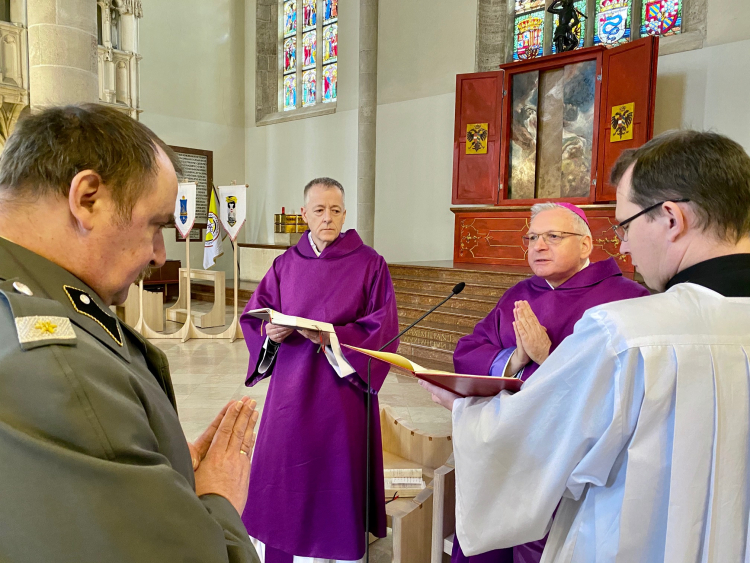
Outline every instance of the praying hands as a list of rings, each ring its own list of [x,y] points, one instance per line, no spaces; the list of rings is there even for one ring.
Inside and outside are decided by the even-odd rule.
[[[550,352],[551,342],[544,327],[540,323],[527,301],[516,301],[514,308],[514,319],[513,326],[516,338],[516,350],[510,360],[505,375],[515,374],[532,361],[540,365],[546,360]]]

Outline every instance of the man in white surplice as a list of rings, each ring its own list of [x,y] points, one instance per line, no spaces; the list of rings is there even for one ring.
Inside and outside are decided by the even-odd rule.
[[[750,455],[750,158],[738,144],[717,134],[686,131],[663,134],[637,150],[624,153],[615,167],[612,180],[617,186],[616,231],[622,242],[620,251],[629,255],[649,286],[664,293],[595,307],[586,312],[573,331],[515,396],[504,392],[493,398],[462,398],[424,383],[436,402],[452,409],[457,496],[457,534],[467,556],[542,538],[552,526],[542,562],[749,562]]]

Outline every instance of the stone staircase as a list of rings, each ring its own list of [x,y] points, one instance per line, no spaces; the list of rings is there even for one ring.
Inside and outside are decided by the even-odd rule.
[[[484,269],[468,269],[409,264],[390,264],[389,268],[396,293],[400,329],[402,330],[432,307],[444,299],[456,284],[463,281],[467,284],[463,292],[450,300],[401,338],[399,352],[425,367],[453,371],[452,357],[457,341],[473,330],[474,326],[492,310],[506,289],[532,275],[520,269],[516,271]]]

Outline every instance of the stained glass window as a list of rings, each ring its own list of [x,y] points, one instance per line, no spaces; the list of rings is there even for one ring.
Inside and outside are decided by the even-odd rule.
[[[324,67],[323,74],[323,84],[322,101],[326,103],[335,101],[337,97],[337,64],[333,63]]]
[[[296,88],[296,74],[292,74],[284,77],[283,85],[284,91],[284,110],[286,111],[291,110],[296,108],[296,97],[297,93]]]
[[[514,60],[522,60],[536,58],[543,54],[544,27],[545,9],[516,15],[515,22],[515,39],[516,41],[513,56]]]
[[[667,36],[681,33],[682,29],[682,0],[643,0],[640,36],[653,35]]]
[[[284,15],[283,13],[284,20],[283,25],[284,33],[284,37],[287,37],[291,35],[296,35],[297,27],[297,9],[296,0],[291,0],[284,2]]]
[[[632,34],[631,26],[632,10],[632,0],[596,0],[595,28],[594,33],[594,44],[602,44],[609,47],[613,47],[630,41]]]
[[[280,23],[279,40],[280,64],[282,68],[282,76],[279,83],[279,106],[288,111],[323,103],[335,102],[337,98],[338,22],[338,0],[279,0]],[[545,0],[523,0],[535,4]],[[318,10],[322,16],[318,20]]]
[[[317,11],[316,0],[303,0],[303,31],[307,31],[316,27],[317,19]]]
[[[579,39],[578,48],[582,48],[584,46],[587,20],[585,16],[587,15],[587,0],[577,0],[573,5],[578,12],[580,23],[574,28],[573,32]],[[554,29],[556,29],[559,23],[559,15],[554,15]],[[553,37],[552,46],[552,52],[553,54],[557,52],[556,46]]]
[[[337,25],[335,23],[324,28],[324,32],[323,63],[325,64],[337,61]]]
[[[337,5],[339,0],[325,0],[324,15],[324,24],[328,24],[337,21],[338,11]]]
[[[519,14],[544,8],[545,6],[545,0],[515,0],[515,10],[516,14]]]
[[[284,42],[284,74],[295,71],[296,69],[296,37],[289,37]]]
[[[317,44],[316,31],[314,30],[303,34],[303,69],[315,68],[317,56]]]
[[[316,76],[317,72],[314,68],[303,73],[303,107],[306,107],[314,105],[316,101]]]

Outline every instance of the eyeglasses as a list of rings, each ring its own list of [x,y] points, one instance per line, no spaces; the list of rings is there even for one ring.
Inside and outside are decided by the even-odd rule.
[[[623,242],[627,242],[628,233],[628,229],[627,225],[640,216],[668,202],[677,203],[683,203],[690,202],[690,199],[679,199],[677,200],[664,200],[644,209],[618,224],[611,227],[617,237]]]
[[[546,244],[553,246],[558,245],[566,238],[573,236],[587,236],[579,233],[556,231],[551,231],[538,234],[533,233],[525,235],[522,238],[523,246],[527,247],[535,245],[540,238],[542,238]]]

